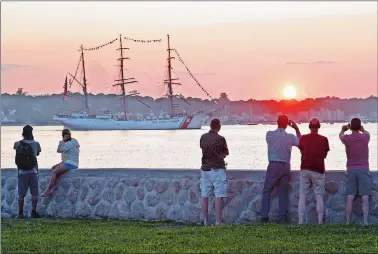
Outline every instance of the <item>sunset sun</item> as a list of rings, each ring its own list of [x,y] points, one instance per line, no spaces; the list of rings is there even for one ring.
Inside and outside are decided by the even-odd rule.
[[[292,99],[296,97],[296,91],[295,87],[290,85],[291,86],[286,86],[283,91],[283,94],[286,99]]]

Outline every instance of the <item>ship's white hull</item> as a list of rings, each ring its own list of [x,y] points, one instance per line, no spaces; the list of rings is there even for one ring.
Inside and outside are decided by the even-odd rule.
[[[55,121],[61,124],[66,128],[73,130],[164,130],[187,129],[200,129],[204,123],[209,117],[205,115],[196,115],[194,116],[185,116],[174,118],[167,119],[147,120],[140,121],[138,120],[123,120],[119,121],[112,119],[100,119],[78,118],[66,118],[54,117]]]

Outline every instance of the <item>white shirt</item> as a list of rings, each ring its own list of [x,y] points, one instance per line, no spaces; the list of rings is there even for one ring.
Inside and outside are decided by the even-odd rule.
[[[268,147],[268,158],[269,162],[283,162],[290,163],[291,157],[292,147],[294,146],[298,147],[299,139],[298,137],[292,134],[287,133],[284,128],[279,128],[273,131],[268,131],[266,135],[266,139]]]

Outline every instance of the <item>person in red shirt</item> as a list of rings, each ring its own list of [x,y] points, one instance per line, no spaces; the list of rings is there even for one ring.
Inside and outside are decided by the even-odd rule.
[[[316,118],[312,118],[310,121],[309,126],[311,133],[306,135],[302,135],[299,142],[299,148],[301,152],[300,188],[300,194],[298,208],[299,220],[299,224],[303,224],[304,222],[306,203],[306,197],[312,185],[316,199],[316,208],[318,216],[318,223],[322,225],[324,212],[324,204],[323,197],[325,186],[325,165],[324,161],[329,151],[330,151],[328,139],[324,136],[317,134],[320,127],[320,121]]]

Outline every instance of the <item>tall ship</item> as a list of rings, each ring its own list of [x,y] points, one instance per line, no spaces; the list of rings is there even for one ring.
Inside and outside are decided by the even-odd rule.
[[[136,91],[132,91],[126,95],[126,85],[138,82],[133,78],[125,78],[124,71],[124,60],[130,59],[124,56],[123,50],[129,49],[122,46],[122,36],[113,41],[119,40],[119,49],[120,53],[119,64],[119,77],[113,86],[121,87],[121,94],[120,98],[123,99],[123,112],[119,113],[113,113],[108,110],[104,110],[102,114],[92,114],[89,106],[88,99],[87,82],[85,68],[84,49],[82,45],[80,49],[81,55],[78,66],[74,75],[68,73],[72,78],[72,82],[76,82],[81,86],[85,100],[85,110],[70,115],[62,114],[58,114],[53,117],[53,120],[67,128],[74,130],[169,130],[192,129],[200,129],[209,118],[209,114],[204,114],[204,112],[198,112],[194,114],[182,113],[176,112],[179,105],[175,103],[175,99],[181,99],[190,104],[182,95],[174,94],[173,85],[180,85],[177,78],[172,78],[172,66],[171,61],[173,58],[171,52],[174,51],[180,60],[185,66],[188,72],[197,84],[207,95],[211,97],[201,85],[197,81],[182,60],[176,49],[170,47],[170,36],[167,34],[167,54],[167,79],[163,81],[167,88],[167,95],[170,105],[170,113],[162,113],[158,116],[151,115],[143,116],[143,115],[133,119],[128,115],[127,108],[127,98],[140,94]],[[75,76],[81,64],[83,78],[81,83]],[[64,85],[64,99],[67,100],[68,94],[68,83],[66,77]],[[136,98],[140,102],[149,107],[148,105]]]

